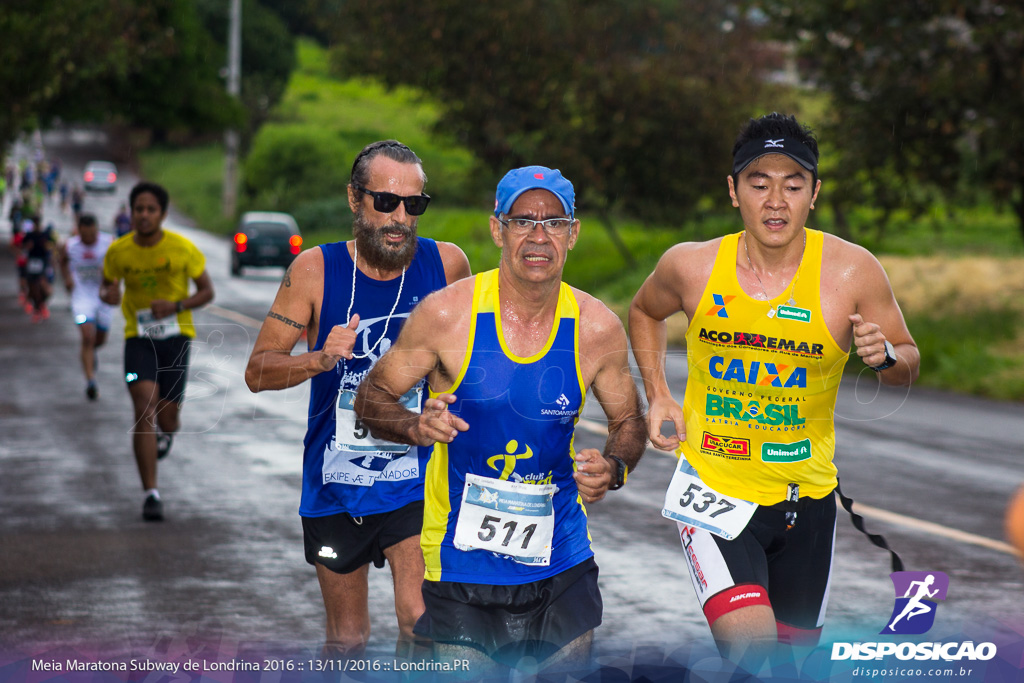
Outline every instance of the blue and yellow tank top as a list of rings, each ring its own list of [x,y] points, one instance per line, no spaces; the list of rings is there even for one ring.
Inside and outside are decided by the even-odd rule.
[[[723,237],[711,275],[686,334],[689,373],[684,406],[688,439],[679,448],[706,484],[723,493],[768,506],[786,499],[788,483],[799,483],[800,495],[821,499],[835,488],[837,471],[833,463],[835,440],[833,416],[839,384],[848,355],[832,337],[824,321],[820,303],[821,262],[824,237],[820,231],[806,229],[806,248],[791,287],[770,302],[754,299],[741,289],[736,274],[739,233]]]
[[[449,444],[436,443],[426,472],[424,525],[420,541],[425,558],[427,580],[512,585],[536,581],[559,574],[592,556],[585,508],[572,475],[576,472],[573,432],[582,410],[586,392],[579,365],[579,307],[569,286],[562,282],[552,331],[543,349],[529,357],[518,357],[507,347],[501,327],[497,269],[475,277],[471,326],[466,357],[450,391],[458,400],[449,408],[470,425]],[[549,566],[532,566],[484,549],[457,549],[454,539],[467,473],[498,480],[531,484],[553,484],[558,487],[553,498],[554,529]]]

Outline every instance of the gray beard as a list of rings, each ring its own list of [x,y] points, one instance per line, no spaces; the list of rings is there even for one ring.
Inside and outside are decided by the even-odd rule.
[[[411,229],[404,225],[396,223],[388,223],[378,228],[374,228],[368,224],[364,217],[363,212],[359,210],[355,215],[353,221],[353,236],[359,253],[368,265],[376,269],[389,271],[400,270],[408,266],[415,255],[418,245],[415,226]],[[410,237],[401,248],[394,248],[388,245],[383,234],[385,230],[401,231]]]

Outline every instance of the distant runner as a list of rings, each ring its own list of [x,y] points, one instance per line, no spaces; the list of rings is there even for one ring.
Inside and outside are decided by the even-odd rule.
[[[81,334],[81,361],[86,381],[86,394],[89,400],[96,400],[98,396],[96,378],[97,349],[105,343],[112,318],[112,307],[100,300],[100,289],[103,279],[103,260],[108,248],[113,241],[111,235],[100,232],[95,216],[84,213],[79,215],[77,223],[77,235],[70,238],[59,250],[61,271],[66,290],[71,296],[71,307],[73,319]]]

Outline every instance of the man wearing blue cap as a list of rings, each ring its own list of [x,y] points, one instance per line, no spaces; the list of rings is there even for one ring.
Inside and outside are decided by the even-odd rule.
[[[740,210],[744,231],[706,242],[680,244],[669,249],[636,295],[630,309],[630,337],[650,405],[647,427],[654,447],[678,452],[679,466],[667,492],[664,516],[676,520],[695,591],[720,649],[732,659],[757,662],[778,643],[812,646],[819,640],[828,596],[836,519],[833,410],[850,345],[885,385],[908,385],[917,378],[920,357],[881,265],[866,249],[804,226],[822,185],[817,176],[817,140],[795,118],[774,113],[748,122],[734,144],[733,173],[727,178],[732,205]],[[665,376],[666,318],[680,310],[690,320],[686,336],[688,380],[682,409],[673,398]],[[675,426],[671,437],[660,434],[664,421]]]
[[[414,631],[435,640],[435,656],[445,661],[469,660],[475,677],[500,664],[527,669],[586,665],[594,628],[601,623],[602,607],[584,507],[620,487],[644,451],[646,435],[640,402],[627,368],[627,340],[620,320],[597,299],[560,281],[565,260],[579,236],[572,184],[557,170],[534,166],[511,170],[499,183],[489,231],[502,256],[498,268],[454,284],[426,298],[411,315],[399,339],[360,386],[355,410],[376,437],[434,448],[426,473],[424,523],[421,539],[426,568],[423,592],[426,611]],[[609,418],[608,436],[603,453],[590,447],[575,452],[573,436],[587,390],[591,388]],[[431,391],[421,415],[402,408],[399,398],[424,375]]]

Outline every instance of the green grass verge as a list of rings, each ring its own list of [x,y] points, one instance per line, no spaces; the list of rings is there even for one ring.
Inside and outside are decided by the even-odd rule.
[[[954,315],[926,316],[921,314],[908,316],[907,322],[921,353],[920,385],[952,390],[999,399],[1024,399],[1024,358],[1011,350],[1021,348],[1016,341],[1020,334],[1022,318],[1021,312],[1010,308],[993,309],[978,309]]]

